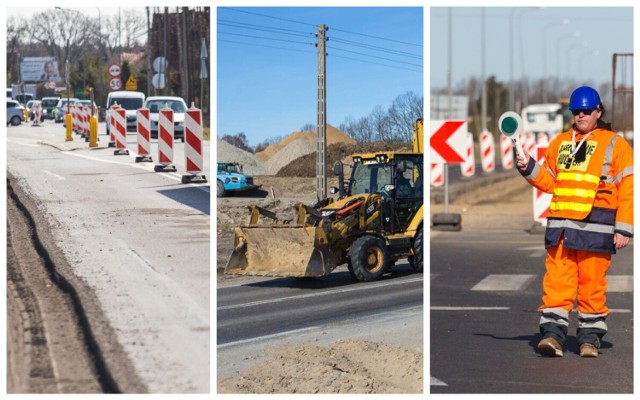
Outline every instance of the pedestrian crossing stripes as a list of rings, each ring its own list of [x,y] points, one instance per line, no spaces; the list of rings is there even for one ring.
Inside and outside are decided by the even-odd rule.
[[[493,274],[486,277],[474,286],[471,290],[480,291],[518,291],[522,290],[531,282],[535,279],[536,275],[518,274]]]
[[[538,276],[531,274],[490,274],[481,279],[481,280],[471,287],[471,291],[522,291],[526,289],[537,280]],[[607,275],[607,293],[626,293],[633,292],[633,275]],[[436,281],[443,275],[435,274],[430,274],[430,282]]]

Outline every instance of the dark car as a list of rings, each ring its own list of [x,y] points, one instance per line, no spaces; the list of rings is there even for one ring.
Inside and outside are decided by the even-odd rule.
[[[54,122],[59,123],[64,122],[64,117],[67,112],[67,102],[69,105],[73,105],[77,104],[78,100],[77,98],[60,98],[54,109]]]
[[[59,101],[59,97],[45,97],[41,99],[42,120],[47,119],[54,119],[54,110]]]

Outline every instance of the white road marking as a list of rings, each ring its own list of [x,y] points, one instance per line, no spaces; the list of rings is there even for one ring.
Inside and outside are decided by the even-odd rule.
[[[607,281],[607,292],[633,292],[633,275],[607,275],[606,279]]]
[[[59,180],[65,180],[66,178],[51,172],[47,170],[42,169],[41,171],[50,176],[57,178]]]
[[[337,293],[341,293],[371,289],[388,286],[400,285],[402,284],[423,281],[423,278],[411,278],[413,279],[401,280],[397,280],[368,285],[355,285],[352,287],[340,289],[318,292],[279,298],[269,299],[247,303],[216,307],[218,311],[250,307],[258,305],[275,303],[294,300],[328,295],[332,295]]]
[[[432,376],[430,378],[430,385],[433,386],[448,386],[446,383]]]
[[[279,337],[286,336],[312,330],[319,329],[319,326],[310,326],[312,327],[307,327],[299,329],[286,331],[287,332],[281,332],[274,334],[268,335],[242,340],[217,345],[217,348],[220,349],[237,345],[245,344],[265,340],[267,340]]]
[[[433,306],[429,308],[432,311],[500,311],[509,310],[511,307],[466,307],[444,306]]]
[[[133,164],[125,162],[98,158],[76,153],[72,152],[63,151],[62,154],[64,154],[99,162],[106,163],[117,164],[127,166],[134,168],[140,169],[151,172],[155,172],[154,169],[154,165],[149,165],[153,163],[137,163]],[[181,182],[182,176],[180,173],[157,172],[166,176],[173,180]],[[204,186],[197,184],[185,184],[185,186],[189,186],[197,188],[205,192],[210,193],[210,186]],[[133,154],[137,154],[131,151],[130,152],[130,159]],[[136,155],[133,155],[134,160]]]
[[[535,279],[536,275],[522,274],[491,274],[475,285],[471,290],[478,291],[518,291],[524,289],[529,283]]]
[[[528,251],[532,252],[527,256],[530,257],[535,258],[542,257],[546,256],[546,250],[543,245],[540,245],[536,246],[529,246],[527,247],[517,248],[518,251]]]

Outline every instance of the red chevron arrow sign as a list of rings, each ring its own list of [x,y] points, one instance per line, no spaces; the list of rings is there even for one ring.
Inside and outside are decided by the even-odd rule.
[[[431,157],[430,162],[435,163],[461,163],[465,160],[466,148],[467,123],[464,121],[430,121],[431,137],[430,135]]]

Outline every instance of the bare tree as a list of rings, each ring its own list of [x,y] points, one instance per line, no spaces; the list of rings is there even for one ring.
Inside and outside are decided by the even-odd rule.
[[[87,33],[96,31],[96,24],[94,20],[75,10],[58,8],[51,11],[40,12],[34,15],[29,23],[31,36],[30,42],[38,44],[48,52],[50,56],[55,56],[59,61],[79,59],[89,52],[93,52],[93,36]]]

